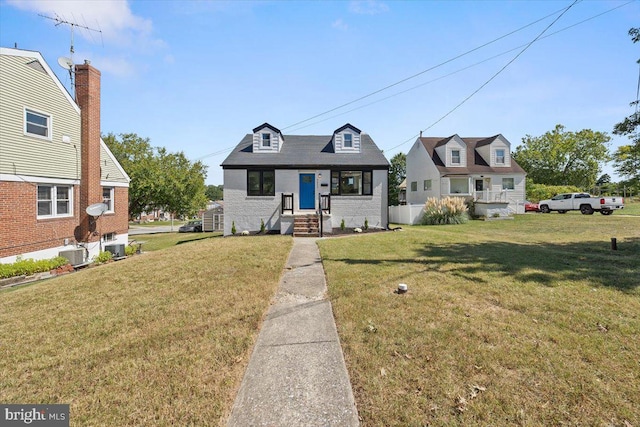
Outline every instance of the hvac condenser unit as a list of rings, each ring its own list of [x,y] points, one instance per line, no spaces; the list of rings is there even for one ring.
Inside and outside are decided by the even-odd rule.
[[[84,249],[79,248],[77,249],[67,250],[59,252],[59,256],[61,256],[69,260],[70,264],[74,266],[84,263]]]
[[[114,258],[118,258],[126,256],[125,255],[125,245],[123,244],[111,244],[105,246],[105,251],[111,252]]]

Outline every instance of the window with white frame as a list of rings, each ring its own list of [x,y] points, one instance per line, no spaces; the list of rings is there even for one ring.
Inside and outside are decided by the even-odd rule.
[[[343,136],[343,142],[344,140],[343,147],[346,148],[353,148],[352,134],[346,133]]]
[[[495,154],[496,152],[496,164],[505,164],[505,150],[503,149],[496,149]]]
[[[261,134],[262,142],[262,147],[271,147],[271,134],[269,133],[263,133]]]
[[[428,191],[432,189],[432,180],[428,179],[430,180],[424,180],[423,183],[423,189],[424,191]]]
[[[513,190],[515,189],[515,185],[514,178],[502,178],[502,189],[505,190]]]
[[[452,150],[451,153],[451,160],[452,164],[460,164],[460,150]]]
[[[38,185],[37,190],[37,217],[40,218],[67,217],[72,215],[72,202],[73,186],[56,185]]]
[[[107,209],[106,212],[114,212],[114,187],[103,187],[103,203],[107,205]]]
[[[26,135],[34,136],[51,140],[51,116],[46,114],[34,111],[35,110],[25,109],[24,126],[24,131]]]

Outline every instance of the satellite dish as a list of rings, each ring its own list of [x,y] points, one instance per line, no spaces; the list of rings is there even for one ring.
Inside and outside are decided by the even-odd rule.
[[[90,216],[97,217],[101,216],[103,213],[107,211],[108,207],[105,203],[96,203],[91,205],[86,208],[86,213],[90,215]]]
[[[74,65],[72,60],[70,58],[64,57],[59,57],[58,60],[58,64],[63,68],[67,70],[71,70],[73,66]]]

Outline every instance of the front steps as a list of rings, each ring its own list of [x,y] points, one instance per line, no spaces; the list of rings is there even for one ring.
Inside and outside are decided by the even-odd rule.
[[[294,219],[294,228],[293,237],[319,237],[319,220],[317,215],[313,214],[309,214],[305,215],[296,215]]]

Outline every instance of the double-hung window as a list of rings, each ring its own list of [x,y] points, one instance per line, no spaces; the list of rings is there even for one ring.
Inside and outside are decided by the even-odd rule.
[[[72,202],[73,186],[56,185],[38,185],[37,190],[37,214],[38,218],[68,217],[72,215]]]
[[[114,212],[114,187],[103,187],[103,203],[107,205],[107,210],[105,211],[110,213]]]
[[[34,111],[35,110],[25,109],[25,114],[24,131],[26,135],[34,136],[40,138],[51,139],[51,116],[46,114]]]
[[[353,148],[352,134],[346,133],[343,136],[343,144],[344,148]]]
[[[430,180],[424,180],[423,183],[423,189],[424,191],[428,191],[432,189],[432,180],[428,179]]]
[[[348,170],[344,171],[331,171],[331,195],[372,195],[372,170]]]
[[[452,150],[451,153],[451,160],[452,164],[460,164],[460,150]]]
[[[261,135],[262,143],[262,147],[269,148],[267,147],[271,147],[271,134],[269,133],[262,133]]]
[[[505,163],[505,150],[503,149],[496,149],[495,154],[496,152],[496,164],[499,164],[504,165]]]
[[[275,196],[275,170],[249,170],[247,173],[247,194],[250,196]]]

